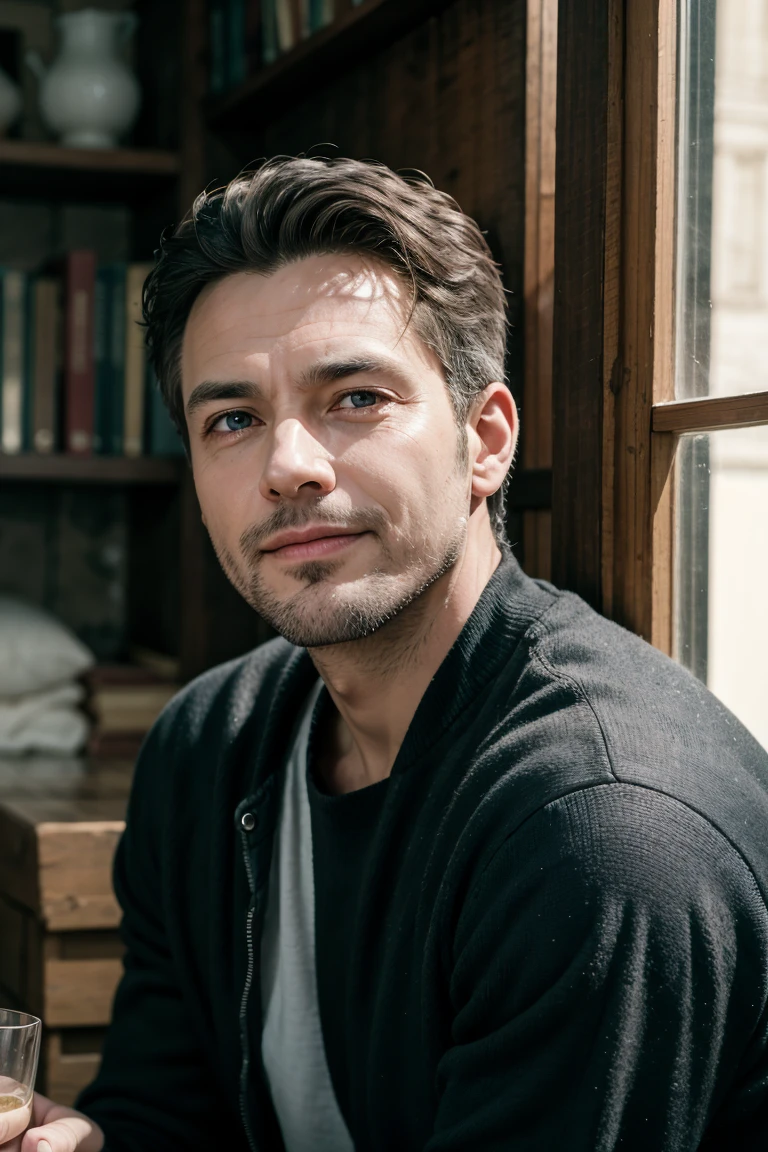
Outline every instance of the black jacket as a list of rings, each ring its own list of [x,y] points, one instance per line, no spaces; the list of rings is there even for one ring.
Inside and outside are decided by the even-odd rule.
[[[609,1152],[757,1151],[768,1145],[768,755],[700,683],[646,644],[597,615],[576,597],[530,580],[506,556],[422,700],[392,771],[356,934],[348,988],[347,1066],[352,1136],[358,1152]],[[104,1127],[110,1152],[282,1148],[260,1061],[259,941],[281,773],[295,721],[316,674],[306,653],[279,639],[198,679],[170,704],[143,747],[115,873],[128,957],[99,1076],[79,1104]]]

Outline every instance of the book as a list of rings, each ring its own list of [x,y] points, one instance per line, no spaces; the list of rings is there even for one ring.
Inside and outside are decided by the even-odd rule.
[[[261,0],[261,62],[265,67],[276,60],[280,50],[278,41],[277,20],[277,0]]]
[[[29,368],[32,392],[30,441],[33,451],[42,454],[52,453],[57,447],[58,409],[58,393],[62,363],[62,308],[60,283],[57,279],[42,276],[36,279],[33,286],[33,302],[30,326],[31,332],[31,364]]]
[[[228,0],[227,23],[227,38],[228,46],[227,87],[231,88],[240,84],[245,80],[247,72],[246,50],[245,11],[245,0]]]
[[[179,658],[137,645],[130,645],[129,656],[133,664],[153,674],[161,680],[174,681],[180,681],[181,673],[181,663]]]
[[[144,282],[152,267],[152,263],[134,263],[128,265],[126,273],[125,306],[126,326],[125,345],[124,398],[124,436],[123,451],[126,456],[137,457],[142,454],[143,446],[146,364],[145,330],[140,323],[142,315],[142,294]]]
[[[147,391],[146,402],[147,418],[146,441],[149,454],[153,456],[175,456],[184,455],[185,449],[163,399],[156,376],[152,367],[148,365],[147,376]]]
[[[279,54],[289,51],[298,41],[299,22],[293,0],[276,0],[276,15],[277,47]]]
[[[178,690],[179,685],[175,680],[144,667],[136,665],[97,665],[85,672],[82,679],[88,691],[86,709],[94,722],[89,745],[89,752],[94,755],[130,756],[136,753],[145,733],[151,728],[161,711]]]
[[[222,94],[228,87],[227,62],[228,56],[227,13],[227,0],[209,0],[209,44],[210,48],[209,67],[209,90],[212,95]]]
[[[24,406],[27,286],[25,273],[7,268],[2,274],[2,378],[0,386],[2,392],[0,445],[4,453],[20,453],[24,446],[25,415]]]
[[[262,15],[261,0],[246,0],[245,21],[245,67],[247,76],[251,75],[260,69],[263,60],[262,49]]]
[[[107,689],[126,688],[134,689],[140,687],[168,684],[175,678],[164,670],[160,670],[137,660],[129,663],[98,663],[89,667],[80,678],[90,694]],[[150,650],[136,649],[143,654]],[[173,657],[164,657],[171,662]],[[156,658],[161,654],[153,653]]]
[[[123,760],[135,760],[141,748],[146,733],[103,733],[98,728],[91,731],[86,747],[88,757],[98,759]]]
[[[94,292],[94,374],[95,378],[93,436],[93,452],[100,454],[108,453],[111,448],[112,367],[109,329],[111,317],[111,270],[105,266],[98,266],[96,273]]]
[[[92,452],[94,425],[94,309],[96,266],[95,251],[79,249],[68,252],[65,261],[65,358],[64,381],[65,415],[65,445],[68,452],[87,456]]]
[[[115,732],[146,732],[152,726],[162,710],[179,689],[174,683],[138,686],[122,685],[97,689],[89,699],[89,706],[95,717],[97,729],[102,733]]]
[[[124,444],[125,386],[126,326],[126,286],[127,264],[117,262],[111,265],[111,312],[109,328],[112,392],[109,453],[115,455],[123,455]]]

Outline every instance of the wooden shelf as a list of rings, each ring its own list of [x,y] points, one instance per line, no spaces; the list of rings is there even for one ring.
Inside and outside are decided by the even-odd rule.
[[[154,187],[172,182],[180,173],[180,160],[175,152],[126,148],[106,149],[71,148],[49,143],[0,139],[0,195],[11,196],[20,195],[45,198],[62,197],[88,202],[103,200],[129,200]]]
[[[187,463],[184,458],[142,457],[137,458],[98,456],[70,456],[62,454],[42,455],[29,454],[11,455],[0,454],[0,480],[48,481],[105,484],[131,484],[166,485],[179,483]]]
[[[232,131],[253,131],[257,121],[273,112],[278,101],[281,115],[289,105],[295,104],[317,87],[357,63],[364,57],[381,50],[447,6],[448,0],[366,0],[358,7],[350,7],[325,28],[320,30],[247,79],[244,83],[225,95],[206,101],[206,116],[210,126],[224,135]]]

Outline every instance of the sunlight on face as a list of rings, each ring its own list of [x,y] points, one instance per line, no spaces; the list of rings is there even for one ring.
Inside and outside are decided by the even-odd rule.
[[[206,525],[225,572],[249,603],[281,633],[296,644],[312,647],[361,638],[397,615],[458,560],[466,539],[470,486],[463,431],[457,425],[440,362],[406,324],[406,294],[397,278],[384,267],[347,254],[306,258],[266,276],[239,272],[205,288],[192,309],[182,346],[182,380],[195,482]]]

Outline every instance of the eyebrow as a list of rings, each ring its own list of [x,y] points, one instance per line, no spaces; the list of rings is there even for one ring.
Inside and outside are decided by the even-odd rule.
[[[344,359],[320,361],[312,365],[301,374],[298,383],[301,388],[310,388],[333,382],[362,373],[383,372],[392,372],[399,374],[396,368],[386,362],[369,357],[352,357]]]
[[[190,415],[199,408],[212,401],[228,400],[259,399],[263,397],[263,391],[259,385],[253,381],[239,380],[229,381],[205,381],[195,386],[190,395],[186,405],[187,414]]]

